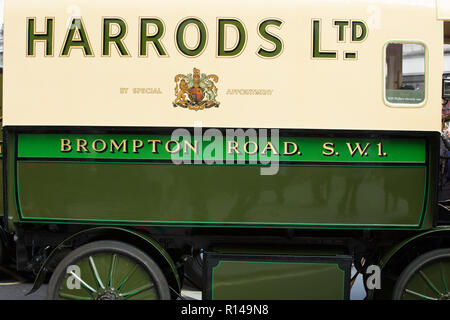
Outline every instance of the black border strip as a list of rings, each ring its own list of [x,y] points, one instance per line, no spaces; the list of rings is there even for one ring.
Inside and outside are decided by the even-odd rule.
[[[168,159],[116,159],[94,158],[58,158],[36,157],[16,157],[15,161],[38,162],[84,162],[94,162],[105,163],[109,162],[120,163],[141,163],[164,164],[171,164],[175,165],[172,160]],[[321,166],[368,166],[372,167],[381,166],[424,166],[426,162],[371,162],[353,161],[355,162],[345,161],[340,162],[336,161],[271,161],[271,164],[287,165],[298,165]],[[195,163],[193,159],[191,163],[182,163],[179,165],[206,165],[210,166],[235,165],[252,165],[262,167],[269,166],[259,163],[251,163],[250,161],[246,161],[243,163],[237,163],[227,164],[225,159],[223,164],[209,164],[204,161],[201,163]]]
[[[3,226],[6,232],[9,232],[8,219],[9,214],[7,213],[9,212],[8,207],[8,191],[7,193],[8,187],[8,181],[9,177],[8,172],[8,154],[7,149],[8,131],[4,129],[2,129],[3,140],[2,145],[2,160],[3,188]]]
[[[21,208],[19,201],[19,197],[18,186],[19,183],[17,170],[18,164],[17,158],[18,154],[18,134],[16,131],[13,136],[14,150],[13,172],[14,182],[14,199],[16,207],[16,211],[18,215],[19,219],[19,222],[24,221],[27,219],[23,219]]]
[[[260,130],[279,130],[280,136],[291,137],[298,137],[299,135],[307,137],[321,137],[326,136],[327,138],[344,137],[350,138],[354,137],[360,138],[363,136],[368,139],[373,138],[390,138],[394,137],[399,138],[424,138],[431,135],[439,136],[440,132],[420,131],[379,130],[354,130],[332,129],[305,129],[283,128],[242,128],[220,127],[202,127],[202,132],[209,129],[214,129],[222,131],[241,129],[245,131],[249,129]],[[96,126],[4,126],[5,130],[15,131],[17,133],[58,133],[65,134],[69,133],[78,134],[157,134],[165,135],[169,134],[176,129],[185,129],[193,135],[195,127],[116,127],[106,126],[102,127]]]

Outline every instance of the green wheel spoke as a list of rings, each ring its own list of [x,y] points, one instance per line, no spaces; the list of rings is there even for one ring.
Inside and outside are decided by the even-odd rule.
[[[443,265],[441,261],[440,263],[440,267],[441,277],[445,293],[449,293],[447,285],[446,276],[445,278],[445,273],[444,269],[445,270]]]
[[[125,284],[131,277],[133,274],[137,269],[138,265],[136,263],[133,268],[130,271],[125,277],[117,288],[117,291],[120,292],[122,288]]]
[[[429,300],[437,300],[437,298],[427,296],[416,292],[408,289],[405,289],[405,293],[406,292],[410,294],[418,297],[422,299]]]
[[[94,289],[90,286],[75,273],[76,272],[71,271],[70,274],[79,281],[83,288],[85,288],[92,296],[92,293],[96,293],[96,290]]]
[[[150,283],[133,290],[126,293],[120,294],[121,297],[125,299],[129,299],[128,298],[137,294],[143,291],[148,290],[154,287],[154,284]]]
[[[92,256],[89,256],[89,262],[94,275],[96,281],[99,288],[100,287],[101,289],[105,289],[105,287],[102,282],[98,273],[98,271],[94,262],[94,260]]]
[[[115,270],[116,264],[116,259],[117,255],[115,254],[113,254],[110,268],[109,277],[107,286],[110,288],[112,287],[113,283],[113,275]]]
[[[84,297],[70,294],[64,293],[59,293],[60,297],[73,300],[90,300],[92,299],[88,297]]]
[[[419,273],[431,289],[435,292],[438,297],[440,297],[442,294],[433,284],[421,269],[419,272]]]

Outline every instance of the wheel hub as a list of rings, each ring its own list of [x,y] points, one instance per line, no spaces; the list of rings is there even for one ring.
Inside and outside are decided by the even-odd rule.
[[[97,297],[96,300],[119,300],[120,298],[120,296],[115,292],[111,290],[106,290],[101,292],[100,292]]]
[[[438,300],[450,300],[450,293],[445,293],[447,294],[442,294],[439,298]]]

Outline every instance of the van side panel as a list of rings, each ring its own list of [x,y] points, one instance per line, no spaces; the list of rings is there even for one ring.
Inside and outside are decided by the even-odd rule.
[[[129,152],[118,152],[102,145],[108,141],[105,137],[132,137],[155,137],[151,135],[110,135],[92,134],[87,145],[97,147],[97,151],[85,148],[90,152],[77,152],[74,144],[72,152],[60,151],[67,149],[67,143],[60,134],[26,134],[15,135],[17,150],[15,154],[13,187],[18,218],[24,222],[98,222],[127,224],[227,226],[373,228],[422,228],[426,217],[430,218],[429,199],[433,196],[434,166],[427,154],[431,148],[429,138],[375,138],[289,137],[289,141],[296,141],[303,153],[296,161],[278,161],[279,168],[276,175],[261,175],[261,165],[249,163],[219,164],[194,163],[188,164],[176,164],[169,159],[163,145],[155,155],[150,146],[140,152],[133,152],[129,142]],[[333,160],[325,157],[324,141],[333,141],[341,155]],[[355,141],[363,141],[368,155],[359,155],[355,147],[353,156],[344,157],[355,145]],[[384,141],[384,155],[379,162],[372,160],[378,157],[379,148],[375,141]],[[64,135],[76,140],[87,135]],[[314,160],[313,152],[322,157]]]

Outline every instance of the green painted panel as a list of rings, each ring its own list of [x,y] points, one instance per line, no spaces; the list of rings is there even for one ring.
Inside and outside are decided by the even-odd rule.
[[[8,214],[7,221],[8,223],[6,227],[10,230],[14,230],[14,224],[18,222],[18,214],[16,206],[15,185],[14,176],[15,168],[16,164],[13,157],[8,157],[3,159],[3,164],[7,166],[5,171],[12,173],[9,179],[7,179],[6,190],[4,190],[6,195],[7,203],[5,203],[5,210]],[[15,151],[14,135],[8,135],[6,140],[5,138],[5,142],[8,146],[8,152],[13,155]]]
[[[284,300],[300,300],[304,299],[313,300],[333,300],[344,299],[344,271],[340,270],[337,264],[317,263],[271,262],[220,261],[218,265],[213,269],[212,280],[212,298],[216,300],[232,299],[241,300],[265,300],[269,299]]]
[[[1,156],[0,157],[0,216],[3,216],[4,212],[4,207],[3,190],[4,190],[3,185],[3,162]],[[0,147],[1,149],[1,145],[0,143]]]
[[[166,160],[200,159],[205,161],[250,160],[259,161],[338,162],[425,163],[425,139],[368,139],[348,138],[280,137],[278,142],[271,145],[261,139],[246,140],[238,138],[226,137],[220,140],[207,141],[199,137],[193,138],[171,140],[171,136],[166,135],[72,134],[19,134],[18,153],[19,158],[93,159]]]
[[[401,167],[339,166],[282,166],[276,176],[260,176],[260,166],[224,166],[156,164],[135,163],[19,162],[17,172],[19,204],[23,218],[116,221],[131,222],[204,223],[273,224],[306,225],[399,226],[415,227],[419,225],[425,200],[426,168],[418,166]]]
[[[261,254],[270,255],[285,255],[308,256],[335,256],[342,255],[345,253],[341,250],[323,249],[319,250],[315,249],[298,247],[298,245],[291,247],[284,245],[266,245],[263,247],[256,245],[244,245],[241,244],[233,246],[228,245],[224,246],[214,246],[212,249],[213,252],[219,254],[238,254],[263,255]]]
[[[387,101],[391,103],[414,104],[418,104],[422,103],[425,99],[425,92],[422,90],[417,91],[413,90],[387,90],[386,93],[386,97]]]
[[[3,116],[3,111],[2,113],[3,109],[3,68],[0,72],[0,116]]]

